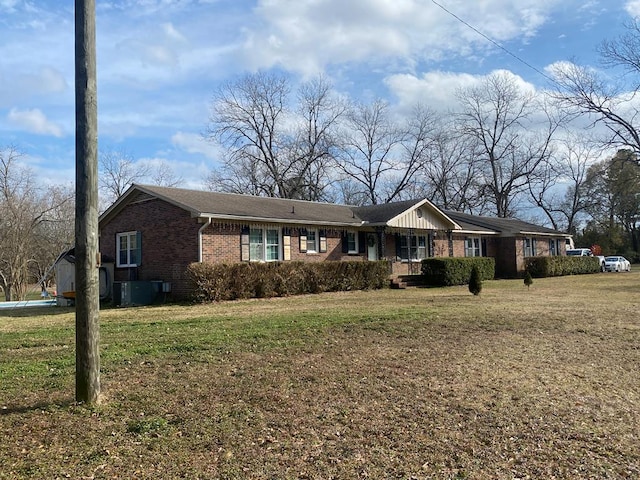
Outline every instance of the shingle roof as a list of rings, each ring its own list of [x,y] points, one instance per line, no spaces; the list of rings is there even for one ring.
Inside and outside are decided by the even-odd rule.
[[[534,233],[552,235],[564,235],[564,233],[548,228],[540,226],[513,218],[503,218],[479,216],[447,210],[443,210],[446,214],[460,225],[466,230],[474,230],[485,229],[494,231],[506,236],[525,233]]]
[[[132,195],[144,194],[161,199],[188,211],[195,217],[207,217],[238,220],[298,224],[296,223],[352,227],[367,225],[384,224],[418,204],[427,200],[410,200],[362,207],[296,200],[225,193],[135,184],[113,205],[100,216],[101,223],[117,213]],[[519,220],[478,216],[447,210],[439,210],[447,217],[458,224],[463,230],[484,233],[496,233],[506,236],[527,233],[534,233],[552,235],[565,235],[558,231]]]
[[[350,207],[356,216],[369,223],[380,223],[385,222],[399,215],[420,202],[417,200],[406,200],[384,204],[356,207]]]
[[[143,185],[133,185],[138,190],[162,199],[189,211],[195,216],[271,221],[283,221],[293,223],[302,223],[333,224],[359,226],[362,222],[354,213],[351,206],[306,201],[225,193]]]

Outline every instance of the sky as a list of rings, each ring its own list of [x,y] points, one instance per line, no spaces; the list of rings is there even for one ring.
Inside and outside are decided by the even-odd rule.
[[[419,102],[440,110],[451,106],[456,89],[474,84],[495,70],[508,70],[538,91],[549,87],[546,70],[556,62],[571,61],[598,68],[596,45],[623,32],[623,24],[640,15],[640,0],[200,0],[96,0],[99,151],[124,152],[131,158],[146,165],[169,163],[186,188],[202,188],[208,174],[221,158],[216,146],[203,139],[213,94],[220,85],[247,73],[274,69],[290,74],[294,83],[323,73],[333,84],[336,90],[356,100],[386,99],[397,110]],[[43,182],[71,185],[75,176],[74,37],[74,6],[71,0],[0,0],[0,148],[12,146],[22,152],[22,159]]]

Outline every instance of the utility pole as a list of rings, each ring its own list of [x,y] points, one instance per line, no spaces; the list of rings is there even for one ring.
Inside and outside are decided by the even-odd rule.
[[[75,0],[75,97],[76,119],[76,209],[75,234],[76,326],[76,401],[91,404],[98,403],[100,392],[99,323],[98,193],[97,170],[97,106],[95,0]]]

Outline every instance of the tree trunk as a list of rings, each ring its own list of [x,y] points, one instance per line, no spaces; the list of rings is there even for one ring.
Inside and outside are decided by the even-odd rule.
[[[75,76],[76,126],[76,223],[75,227],[76,325],[76,398],[77,402],[98,403],[100,393],[99,322],[98,193],[97,170],[97,97],[95,35],[95,0],[75,0],[75,52],[76,72]]]

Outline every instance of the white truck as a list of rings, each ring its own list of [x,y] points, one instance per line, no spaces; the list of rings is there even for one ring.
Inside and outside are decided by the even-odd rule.
[[[566,250],[566,256],[594,256],[590,248],[575,248]],[[605,257],[599,255],[594,257],[596,257],[599,259],[601,271],[605,271]]]

